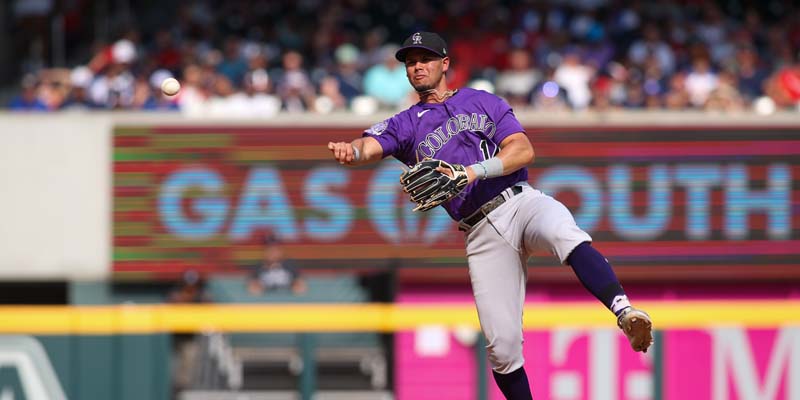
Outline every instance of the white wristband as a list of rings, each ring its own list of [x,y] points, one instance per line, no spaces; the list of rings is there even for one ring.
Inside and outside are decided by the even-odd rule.
[[[498,177],[503,175],[503,164],[501,159],[497,157],[493,157],[488,159],[470,166],[473,170],[477,173],[476,167],[481,167],[483,171],[483,176],[479,178],[483,180]]]
[[[486,167],[479,163],[477,163],[469,166],[473,171],[475,174],[477,179],[482,179],[480,180],[486,179],[487,173]],[[480,173],[479,171],[480,168]]]
[[[360,152],[358,148],[355,145],[351,144],[352,149],[354,154],[354,161],[359,161],[360,159]]]

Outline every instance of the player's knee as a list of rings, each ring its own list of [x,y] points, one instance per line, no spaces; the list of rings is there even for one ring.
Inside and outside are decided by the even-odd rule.
[[[491,341],[487,347],[489,360],[492,366],[492,369],[499,373],[504,374],[512,372],[522,366],[524,362],[522,354],[522,337],[496,337]]]

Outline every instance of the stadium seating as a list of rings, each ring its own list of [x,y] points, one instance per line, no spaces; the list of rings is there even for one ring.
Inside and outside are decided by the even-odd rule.
[[[376,333],[333,333],[311,334],[287,333],[233,333],[226,336],[237,359],[243,364],[244,389],[255,390],[275,390],[292,388],[303,367],[303,351],[310,352],[316,361],[318,385],[322,389],[383,389],[387,381],[386,357],[380,345],[380,335]],[[368,295],[359,284],[356,277],[351,275],[306,277],[307,289],[303,294],[295,294],[288,290],[269,291],[256,296],[248,292],[246,278],[241,276],[219,276],[209,278],[207,291],[216,303],[359,303],[368,301]],[[326,370],[336,373],[328,378]]]

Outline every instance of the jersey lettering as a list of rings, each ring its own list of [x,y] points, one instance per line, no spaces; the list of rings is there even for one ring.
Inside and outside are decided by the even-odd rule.
[[[470,113],[472,114],[458,114],[448,119],[443,126],[438,127],[431,132],[426,134],[424,140],[420,141],[417,147],[416,156],[417,162],[425,158],[434,158],[436,152],[440,149],[453,137],[465,131],[482,132],[490,138],[494,135],[496,128],[494,123],[488,119],[487,114]],[[484,154],[488,154],[488,148],[487,148]]]

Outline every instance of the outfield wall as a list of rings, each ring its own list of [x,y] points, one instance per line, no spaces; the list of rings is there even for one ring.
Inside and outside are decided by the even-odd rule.
[[[502,399],[491,383],[484,348],[477,331],[477,317],[469,293],[453,293],[446,295],[418,293],[400,298],[397,304],[212,305],[142,306],[0,307],[0,359],[13,360],[0,367],[0,389],[15,393],[16,398],[31,398],[31,391],[45,387],[30,380],[46,381],[53,373],[67,397],[85,399],[166,399],[169,392],[169,332],[396,332],[394,392],[398,400],[453,399]],[[596,303],[562,303],[532,302],[525,304],[525,348],[526,366],[536,397],[557,400],[597,399],[660,400],[799,399],[800,391],[800,304],[797,300],[761,301],[732,299],[725,301],[644,301],[637,304],[649,311],[658,330],[655,344],[647,354],[633,353],[608,312]],[[32,346],[20,346],[17,334],[32,335],[43,347],[45,355]]]

